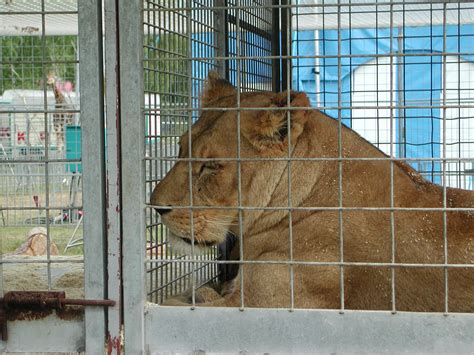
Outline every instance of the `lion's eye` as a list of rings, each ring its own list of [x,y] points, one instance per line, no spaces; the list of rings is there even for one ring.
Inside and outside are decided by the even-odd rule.
[[[206,162],[203,164],[202,165],[200,169],[199,176],[202,176],[210,174],[215,174],[222,166],[222,165],[216,162],[210,161],[211,162]]]

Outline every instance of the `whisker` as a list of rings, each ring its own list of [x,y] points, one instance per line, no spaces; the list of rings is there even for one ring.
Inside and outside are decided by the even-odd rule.
[[[203,219],[204,222],[207,222],[212,225],[219,226],[226,226],[224,227],[231,226],[235,226],[238,224],[235,222],[224,222],[217,220]]]

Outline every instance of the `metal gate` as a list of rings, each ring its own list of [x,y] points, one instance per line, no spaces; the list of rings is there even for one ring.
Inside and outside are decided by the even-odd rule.
[[[107,297],[105,218],[104,106],[102,96],[102,30],[101,3],[94,1],[72,1],[56,2],[44,0],[25,2],[1,2],[0,7],[0,77],[2,98],[0,109],[2,132],[0,139],[1,198],[0,211],[2,218],[0,233],[3,244],[0,262],[1,288],[0,320],[2,336],[0,352],[75,352],[102,353],[104,348],[106,332],[105,306],[77,306],[99,303]],[[42,291],[39,293],[20,293],[12,291]],[[25,231],[29,231],[27,240],[23,243]]]

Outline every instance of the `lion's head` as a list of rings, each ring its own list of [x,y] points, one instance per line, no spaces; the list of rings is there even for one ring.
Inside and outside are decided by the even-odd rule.
[[[309,106],[308,98],[304,93],[294,92],[274,93],[270,92],[251,92],[238,94],[235,88],[225,80],[219,79],[215,73],[210,73],[201,101],[201,115],[190,131],[183,134],[179,141],[179,159],[162,181],[155,187],[150,201],[161,215],[163,221],[172,233],[172,243],[175,247],[190,247],[193,235],[196,250],[218,244],[224,241],[228,233],[239,234],[239,206],[268,207],[272,194],[284,171],[288,161],[282,160],[245,160],[249,158],[285,158],[297,143],[307,119],[307,112],[303,108]],[[245,217],[241,226],[244,234],[265,210],[242,211]],[[189,206],[196,206],[191,215]],[[283,211],[273,211],[273,213],[287,213]],[[288,201],[281,201],[283,207]],[[289,130],[287,122],[291,122]],[[295,110],[288,107],[300,108]]]

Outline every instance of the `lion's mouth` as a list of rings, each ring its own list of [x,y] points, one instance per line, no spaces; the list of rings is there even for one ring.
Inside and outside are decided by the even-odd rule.
[[[200,241],[194,240],[194,244],[196,244],[207,247],[211,247],[217,244],[213,241]],[[189,238],[185,237],[181,237],[182,240],[183,238],[183,241],[190,245],[192,245],[192,240]]]

